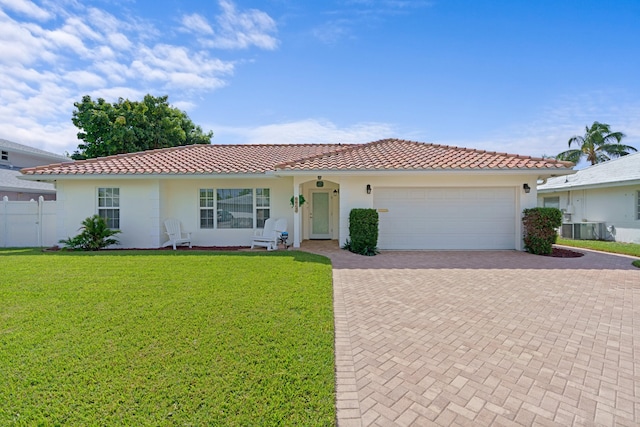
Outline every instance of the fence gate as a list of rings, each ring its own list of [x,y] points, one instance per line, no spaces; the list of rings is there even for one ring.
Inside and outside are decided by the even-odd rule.
[[[56,244],[56,201],[45,201],[41,195],[37,201],[10,201],[6,195],[0,203],[0,247],[48,247]]]

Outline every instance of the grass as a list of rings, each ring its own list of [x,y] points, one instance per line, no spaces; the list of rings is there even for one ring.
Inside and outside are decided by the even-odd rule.
[[[556,243],[562,245],[597,250],[607,252],[640,257],[640,244],[626,243],[592,240],[575,240],[558,238]]]
[[[320,426],[335,425],[333,329],[331,267],[327,258],[299,252],[260,254],[241,253],[124,251],[93,253],[46,253],[22,249],[0,251],[3,272],[0,284],[0,425],[125,425],[148,426],[179,425],[288,425]]]

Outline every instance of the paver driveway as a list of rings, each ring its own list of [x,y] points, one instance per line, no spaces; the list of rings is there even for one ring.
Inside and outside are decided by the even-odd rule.
[[[337,408],[339,426],[380,425],[558,425],[640,425],[640,270],[632,267],[630,258],[590,252],[581,258],[565,259],[542,257],[514,251],[471,252],[386,252],[375,257],[361,257],[338,249],[335,244],[302,248],[332,257],[334,267],[334,306],[336,322]]]

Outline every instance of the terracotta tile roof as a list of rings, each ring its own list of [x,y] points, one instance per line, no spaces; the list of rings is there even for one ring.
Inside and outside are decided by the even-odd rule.
[[[187,174],[260,174],[270,171],[323,171],[334,170],[338,171],[429,170],[511,170],[544,169],[570,169],[574,164],[552,160],[441,145],[393,139],[387,139],[365,144],[323,144],[237,145],[193,145],[112,156],[82,161],[23,169],[21,172],[27,175],[61,175],[166,174],[170,175]]]
[[[342,150],[330,153],[321,154],[305,159],[276,165],[276,169],[285,170],[361,170],[481,170],[488,169],[507,170],[530,169],[570,169],[574,163],[503,153],[499,153],[444,145],[423,143],[396,139],[386,139],[365,144],[352,145]]]
[[[297,160],[320,154],[325,154],[347,148],[349,145],[333,144],[322,145],[318,144],[244,145],[196,145],[184,146],[111,156],[68,163],[22,169],[25,175],[81,175],[106,174],[257,174],[272,171],[275,164]]]

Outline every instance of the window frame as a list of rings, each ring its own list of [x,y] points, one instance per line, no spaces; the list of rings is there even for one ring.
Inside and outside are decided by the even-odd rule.
[[[217,219],[215,214],[216,210],[215,203],[215,189],[211,188],[199,188],[198,198],[199,208],[198,207],[199,217],[198,221],[199,225],[199,228],[204,230],[215,229],[217,228]],[[203,227],[203,221],[208,225]],[[203,192],[207,192],[206,193],[203,200]],[[208,226],[210,220],[211,227]],[[203,214],[206,214],[206,217],[203,217]],[[203,201],[205,205],[203,207]]]
[[[96,196],[97,208],[97,215],[104,219],[109,229],[120,230],[121,228],[121,224],[120,187],[98,187]],[[109,215],[113,213],[117,215]]]
[[[0,156],[0,160],[8,162],[9,160],[9,152],[4,150],[1,150]]]
[[[637,190],[636,193],[636,220],[640,220],[640,190]]]
[[[258,229],[263,228],[265,221],[271,217],[271,189],[266,187],[260,188],[255,188],[254,209],[254,228]],[[260,197],[264,199],[266,196],[267,203],[266,205],[260,204],[260,206],[258,202]],[[261,217],[258,213],[258,211],[264,212]],[[266,215],[263,214],[266,212]]]

